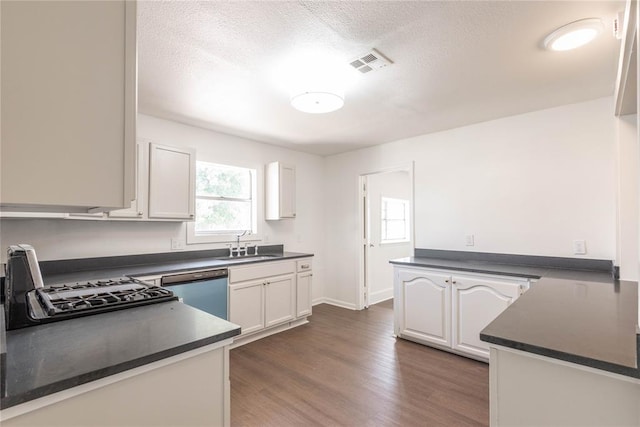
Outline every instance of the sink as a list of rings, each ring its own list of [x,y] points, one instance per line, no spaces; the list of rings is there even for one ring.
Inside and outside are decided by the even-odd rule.
[[[279,255],[247,255],[249,256],[227,257],[215,258],[218,260],[228,262],[259,261],[264,260],[268,260],[282,257]]]

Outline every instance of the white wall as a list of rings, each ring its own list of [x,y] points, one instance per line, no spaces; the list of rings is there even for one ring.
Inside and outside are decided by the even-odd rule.
[[[584,258],[616,259],[616,137],[612,98],[601,99],[534,112],[408,139],[329,157],[326,161],[326,200],[327,246],[333,249],[327,252],[326,263],[332,266],[326,279],[326,296],[349,305],[357,302],[358,264],[358,202],[357,191],[358,175],[415,161],[415,246],[420,248],[573,257],[572,244],[573,239],[585,239],[588,251]],[[475,247],[465,247],[465,234],[475,235]]]
[[[261,244],[284,244],[287,251],[314,253],[314,300],[323,296],[322,281],[324,267],[323,252],[324,233],[323,198],[324,159],[318,156],[295,151],[139,114],[137,123],[138,137],[162,144],[196,148],[198,160],[255,168],[258,172],[258,188],[262,198],[264,164],[277,160],[296,166],[296,182],[297,216],[295,220],[263,221],[259,222],[259,230],[265,239]],[[2,219],[0,223],[3,248],[16,243],[29,243],[35,246],[40,260],[47,260],[164,252],[169,252],[172,237],[185,240],[186,230],[184,223],[138,222],[129,221],[49,220],[28,220]],[[197,250],[224,247],[223,243],[187,245],[186,250]],[[96,171],[104,174],[108,180],[108,171]]]

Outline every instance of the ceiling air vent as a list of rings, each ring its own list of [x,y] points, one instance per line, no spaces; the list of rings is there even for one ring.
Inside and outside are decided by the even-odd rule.
[[[386,67],[388,65],[392,64],[392,61],[387,58],[375,49],[372,49],[371,51],[354,59],[350,61],[350,65],[362,73],[368,73],[368,72]]]

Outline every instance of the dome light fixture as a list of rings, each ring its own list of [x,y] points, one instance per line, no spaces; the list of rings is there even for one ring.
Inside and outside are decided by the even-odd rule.
[[[603,31],[603,24],[601,19],[597,18],[586,18],[570,23],[559,28],[547,36],[544,40],[544,45],[546,49],[556,51],[564,51],[574,49],[584,45],[590,42],[598,36]]]
[[[341,108],[344,104],[344,94],[325,91],[305,91],[300,93],[292,95],[290,99],[291,105],[296,109],[303,112],[317,114],[333,112]]]

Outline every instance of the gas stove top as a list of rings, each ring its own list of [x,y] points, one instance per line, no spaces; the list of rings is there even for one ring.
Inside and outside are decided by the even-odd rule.
[[[178,300],[170,290],[128,277],[52,285],[30,291],[27,295],[29,303],[30,315],[35,319],[49,319],[74,317],[142,305],[173,300]]]

